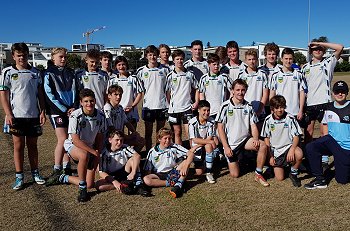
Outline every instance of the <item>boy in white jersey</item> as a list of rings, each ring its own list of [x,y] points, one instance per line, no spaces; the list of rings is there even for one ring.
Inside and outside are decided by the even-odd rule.
[[[169,103],[169,111],[168,109],[169,116],[168,120],[174,132],[175,139],[175,143],[182,145],[182,124],[184,125],[186,134],[185,137],[188,137],[188,122],[192,117],[192,108],[197,108],[198,102],[199,97],[197,92],[198,84],[197,80],[192,72],[188,71],[183,65],[185,54],[182,50],[175,50],[172,54],[173,60],[175,64],[175,68],[167,77],[167,96]],[[191,90],[195,90],[197,94],[196,100],[192,105],[191,94]]]
[[[158,48],[159,49],[159,53],[160,63],[163,65],[169,67],[172,71],[174,68],[174,63],[171,61],[169,61],[169,58],[171,54],[171,51],[169,46],[165,44],[160,44]]]
[[[305,131],[305,143],[310,143],[313,139],[313,133],[316,120],[320,123],[320,130],[321,136],[325,134],[323,124],[321,122],[325,105],[329,102],[331,102],[331,92],[330,88],[333,77],[334,69],[343,49],[343,45],[339,44],[321,42],[317,39],[313,39],[309,46],[309,52],[312,57],[311,61],[303,66],[302,71],[305,77],[308,87],[305,112],[307,116],[306,119],[308,123],[307,128]],[[330,56],[326,58],[323,57],[327,49],[333,49],[334,53]],[[325,168],[328,168],[328,163],[329,159],[328,156],[323,156],[323,163]]]
[[[237,79],[240,72],[245,68],[246,64],[239,59],[239,47],[237,42],[235,41],[228,41],[226,45],[227,55],[229,59],[229,60],[226,64],[226,65],[221,68],[221,73],[224,73],[228,75],[232,82]]]
[[[110,52],[106,51],[102,51],[100,54],[100,56],[101,70],[107,73],[109,77],[111,76],[113,72],[112,67],[113,56]]]
[[[302,163],[303,155],[302,149],[298,147],[299,137],[302,133],[301,129],[294,116],[285,112],[286,105],[286,101],[283,96],[277,95],[270,99],[270,105],[272,113],[265,119],[261,133],[261,137],[264,137],[265,143],[268,147],[268,151],[270,155],[270,164],[274,169],[275,178],[279,181],[284,180],[284,169],[289,163],[291,166],[289,177],[295,187],[301,187],[301,180],[297,177],[299,165]]]
[[[244,80],[248,84],[248,88],[245,96],[245,100],[252,104],[254,110],[260,121],[264,120],[265,114],[265,106],[268,100],[269,95],[269,91],[268,86],[267,77],[266,73],[262,70],[257,68],[258,61],[258,57],[256,49],[250,49],[245,52],[245,62],[248,66],[240,72],[238,78]]]
[[[77,169],[78,173],[78,176],[61,175],[57,177],[56,182],[65,183],[71,183],[79,186],[78,202],[85,202],[89,200],[90,196],[87,191],[88,188],[94,187],[95,175],[95,171],[96,171],[103,145],[103,135],[105,131],[105,117],[102,111],[95,108],[95,93],[90,89],[82,89],[79,94],[81,107],[71,113],[69,120],[68,132],[69,136],[64,143],[64,147],[68,154],[78,165]]]
[[[209,73],[202,76],[199,82],[199,94],[200,100],[206,100],[211,104],[210,116],[215,119],[215,117],[219,110],[220,106],[223,102],[229,98],[229,92],[231,88],[231,82],[228,76],[224,73],[220,74],[220,68],[219,63],[220,59],[218,55],[210,53],[207,60],[209,67]]]
[[[271,43],[267,43],[264,48],[264,54],[266,61],[266,63],[258,68],[261,69],[267,74],[268,84],[270,87],[272,75],[276,72],[278,72],[282,66],[283,65],[278,64],[277,61],[280,53],[279,46],[273,42]]]
[[[80,89],[86,88],[91,89],[95,93],[96,99],[96,108],[102,110],[105,103],[106,98],[106,94],[109,76],[108,76],[107,72],[99,70],[98,68],[100,60],[100,54],[98,50],[94,49],[90,49],[87,53],[85,60],[87,66],[87,70],[78,71],[77,76],[80,82]]]
[[[183,190],[183,184],[187,175],[190,165],[193,160],[194,156],[193,150],[198,147],[195,147],[190,150],[188,150],[181,146],[176,144],[172,144],[172,130],[165,128],[161,128],[158,133],[157,137],[159,144],[154,147],[149,151],[146,162],[144,168],[147,174],[144,178],[144,183],[149,186],[154,187],[172,187],[170,193],[174,198],[181,197]]]
[[[137,128],[137,124],[139,120],[139,116],[137,108],[138,103],[142,100],[142,90],[141,83],[135,75],[131,75],[128,71],[129,68],[127,59],[123,56],[117,56],[115,60],[115,68],[118,73],[113,73],[109,81],[108,85],[110,86],[115,84],[121,86],[123,89],[123,96],[121,100],[120,105],[123,107],[128,119],[135,129]]]
[[[104,111],[106,118],[107,130],[114,129],[123,131],[125,125],[131,133],[125,137],[125,143],[131,146],[134,146],[137,151],[141,151],[145,143],[145,140],[139,134],[127,118],[123,108],[120,104],[122,98],[123,90],[121,86],[117,85],[111,85],[108,89],[108,100],[104,107],[103,113]]]
[[[218,131],[220,139],[223,145],[224,150],[228,163],[230,175],[235,178],[239,177],[240,171],[238,161],[244,153],[244,150],[251,150],[257,152],[257,166],[255,172],[255,181],[258,182],[264,186],[269,186],[269,184],[263,177],[262,173],[267,154],[267,148],[264,142],[259,139],[259,133],[256,124],[258,120],[252,107],[244,98],[248,86],[246,82],[240,79],[236,79],[233,83],[231,93],[232,97],[223,103],[217,116],[216,121],[218,124]]]
[[[290,48],[285,48],[282,52],[282,62],[283,66],[278,72],[274,73],[272,77],[270,98],[276,95],[281,95],[285,97],[286,101],[286,111],[296,117],[299,122],[303,117],[303,111],[305,100],[305,92],[307,89],[305,81],[302,73],[297,70],[292,68],[294,57],[294,51]]]
[[[208,63],[206,61],[203,57],[203,45],[202,41],[198,40],[194,40],[191,44],[191,48],[192,58],[188,60],[184,63],[184,67],[188,70],[192,72],[195,76],[198,82],[200,80],[201,76],[208,73],[209,71]]]
[[[42,135],[42,127],[46,121],[44,97],[42,89],[42,80],[39,71],[35,68],[30,66],[28,63],[29,47],[24,43],[14,43],[11,48],[12,56],[16,65],[3,69],[0,77],[0,95],[1,103],[5,113],[5,122],[10,128],[10,134],[12,134],[16,177],[13,189],[18,190],[23,189],[24,185],[23,163],[24,161],[24,149],[26,144],[28,149],[28,156],[33,179],[37,184],[44,184],[45,180],[40,176],[38,169],[38,155],[37,142],[38,136]]]
[[[156,121],[156,131],[159,131],[160,128],[164,127],[167,117],[168,105],[166,97],[166,84],[167,76],[171,70],[169,68],[157,62],[157,59],[159,55],[159,50],[153,45],[149,45],[145,50],[145,56],[148,60],[148,64],[142,67],[137,70],[137,77],[140,81],[143,88],[144,95],[143,100],[142,117],[145,123],[146,152],[152,147],[152,141],[153,125]]]
[[[213,151],[217,149],[217,144],[214,139],[216,136],[216,132],[215,121],[210,116],[210,103],[205,100],[200,100],[198,104],[198,116],[192,118],[189,122],[189,136],[191,147],[193,147],[197,145],[202,146],[195,151],[195,156],[194,160],[196,175],[203,175],[203,162],[205,162],[205,168],[207,181],[210,183],[214,183],[216,182],[214,178],[212,168],[215,155]]]
[[[143,196],[150,196],[150,193],[144,189],[141,174],[139,167],[141,156],[130,146],[123,143],[125,135],[122,131],[114,130],[110,130],[108,137],[109,146],[102,151],[100,161],[99,168],[99,172],[100,180],[97,181],[95,185],[97,190],[100,191],[116,190],[117,192],[121,192],[126,193],[122,188],[129,187],[127,184],[123,184],[123,181],[127,180],[132,182],[131,192],[127,192],[130,194],[134,192]]]

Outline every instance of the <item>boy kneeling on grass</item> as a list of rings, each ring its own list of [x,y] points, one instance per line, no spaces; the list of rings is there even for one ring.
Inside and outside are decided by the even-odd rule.
[[[302,133],[300,126],[294,116],[285,111],[286,105],[286,101],[284,97],[279,95],[273,96],[270,101],[270,105],[272,112],[264,121],[261,136],[264,137],[265,143],[268,147],[268,151],[270,154],[270,165],[273,167],[276,180],[280,181],[284,180],[284,168],[290,164],[291,166],[289,177],[295,187],[301,187],[301,180],[297,177],[300,164],[302,163],[303,153],[300,147],[298,147],[299,137]]]
[[[183,192],[183,184],[187,175],[190,165],[193,160],[194,156],[194,151],[198,146],[196,146],[189,150],[179,145],[172,143],[172,139],[173,133],[170,129],[166,128],[161,128],[159,131],[157,136],[159,144],[154,147],[149,151],[146,162],[144,168],[147,174],[144,178],[145,184],[152,187],[172,187],[170,191],[171,196],[175,198],[180,197]]]
[[[130,146],[124,144],[124,139],[125,135],[122,131],[112,130],[109,134],[108,142],[109,142],[108,147],[103,150],[100,160],[99,169],[100,180],[97,181],[95,185],[96,189],[100,191],[117,190],[117,192],[121,192],[127,194],[132,194],[136,193],[140,195],[145,197],[150,196],[150,193],[144,188],[140,171],[139,167],[141,156]]]

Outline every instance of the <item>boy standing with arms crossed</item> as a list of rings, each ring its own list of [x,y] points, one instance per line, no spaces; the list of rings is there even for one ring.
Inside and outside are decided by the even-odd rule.
[[[240,155],[244,154],[244,150],[251,150],[257,152],[257,166],[255,172],[255,181],[266,187],[270,185],[265,179],[262,174],[263,168],[267,154],[267,148],[264,142],[259,139],[259,133],[256,124],[258,120],[251,105],[244,98],[248,86],[246,82],[240,79],[233,81],[231,93],[232,97],[223,103],[216,118],[216,122],[218,123],[218,131],[220,139],[223,145],[224,150],[228,163],[230,175],[235,178],[239,177],[240,171],[238,160]]]
[[[203,57],[203,45],[202,41],[198,40],[194,40],[191,44],[191,48],[192,58],[188,60],[184,63],[184,67],[188,70],[192,72],[195,76],[198,82],[200,80],[201,76],[208,73],[209,71],[208,63],[206,61]]]
[[[11,48],[12,56],[16,64],[4,69],[0,78],[0,93],[1,103],[6,114],[5,123],[9,125],[12,136],[14,147],[14,158],[16,177],[13,187],[14,190],[19,190],[23,188],[24,184],[23,164],[24,160],[24,149],[26,144],[28,149],[28,154],[33,180],[38,184],[44,184],[45,180],[40,176],[38,169],[38,155],[37,142],[38,136],[42,135],[42,127],[46,121],[44,97],[42,89],[42,79],[38,70],[28,64],[29,47],[24,43],[14,43]]]

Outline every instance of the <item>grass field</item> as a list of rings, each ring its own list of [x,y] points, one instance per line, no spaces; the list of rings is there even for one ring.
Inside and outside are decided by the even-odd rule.
[[[69,185],[61,185],[50,187],[35,185],[28,183],[24,190],[16,192],[11,189],[14,178],[14,169],[11,137],[0,133],[0,140],[0,212],[0,230],[348,230],[350,223],[350,185],[338,185],[333,178],[330,183],[330,187],[324,190],[307,190],[303,188],[294,188],[289,179],[282,182],[277,182],[273,179],[269,180],[271,187],[264,188],[253,180],[254,174],[250,172],[235,180],[230,179],[226,167],[219,172],[216,184],[210,185],[201,178],[190,180],[189,189],[181,198],[176,199],[171,198],[166,187],[152,190],[154,196],[149,198],[143,198],[139,196],[126,196],[113,191],[96,194],[95,190],[91,190],[92,200],[83,204],[77,203],[77,186]],[[44,126],[44,135],[39,138],[40,168],[42,174],[47,177],[51,172],[53,161],[53,151],[55,144],[55,136],[49,122]],[[28,161],[25,157],[25,171],[26,183],[30,180]],[[343,79],[350,84],[350,75],[341,75],[335,74],[335,80]],[[310,182],[309,176],[302,173],[302,183]],[[0,110],[0,121],[4,120],[4,113]]]

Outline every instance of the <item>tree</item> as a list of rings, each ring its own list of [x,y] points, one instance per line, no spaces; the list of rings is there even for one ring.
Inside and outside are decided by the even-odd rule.
[[[316,38],[311,41],[317,40],[319,42],[329,42],[328,38],[325,36],[321,36],[318,38]]]
[[[338,61],[335,68],[335,72],[346,72],[350,71],[350,64],[349,62],[344,60],[345,61],[339,62]]]
[[[72,69],[75,70],[81,68],[82,68],[82,61],[80,56],[76,54],[67,54],[67,66]]]
[[[41,71],[44,71],[45,69],[44,65],[40,64],[36,65],[36,68]]]
[[[208,40],[207,44],[207,48],[210,48],[211,46],[211,44]]]
[[[142,57],[142,53],[141,51],[134,48],[130,49],[124,49],[122,53],[127,59],[128,60],[129,68],[132,71],[134,71],[141,66],[145,65],[145,61],[141,59]]]
[[[300,52],[295,52],[294,57],[294,63],[296,63],[300,66],[305,65],[303,64],[307,63],[307,61],[305,55],[304,55]]]

